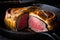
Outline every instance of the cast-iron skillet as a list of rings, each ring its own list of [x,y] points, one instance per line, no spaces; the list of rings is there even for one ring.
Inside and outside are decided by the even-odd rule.
[[[10,38],[10,39],[41,39],[41,40],[45,39],[46,40],[47,39],[48,40],[48,39],[52,39],[55,40],[55,38],[60,39],[60,37],[56,33],[59,33],[58,31],[59,31],[59,24],[60,22],[58,22],[58,26],[54,29],[52,31],[44,32],[43,33],[35,33],[35,32],[12,32],[11,30],[8,30],[5,25],[4,22],[5,13],[8,8],[12,8],[12,7],[14,8],[14,7],[26,7],[26,6],[31,6],[31,5],[35,4],[36,6],[39,6],[41,9],[43,9],[43,10],[48,10],[48,11],[55,12],[57,16],[58,19],[58,21],[60,21],[60,9],[59,8],[53,7],[54,6],[46,5],[47,4],[35,3],[35,2],[20,3],[20,2],[2,2],[2,3],[0,3],[0,34],[2,34],[3,36]],[[56,37],[54,38],[54,37]],[[51,34],[51,35],[50,35]]]

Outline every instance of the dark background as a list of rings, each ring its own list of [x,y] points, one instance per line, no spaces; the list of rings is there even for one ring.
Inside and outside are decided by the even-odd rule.
[[[10,1],[18,1],[29,2],[40,2],[41,3],[50,5],[60,8],[60,1],[58,0],[9,0]],[[0,35],[0,40],[9,40],[11,39],[7,39],[6,37]],[[0,5],[1,5],[5,2],[6,4],[6,1],[9,1],[7,0],[0,0]],[[8,2],[8,3],[9,3],[10,2]],[[12,2],[12,3],[13,3],[14,2]]]
[[[0,2],[7,1],[20,1],[27,2],[25,1],[30,2],[40,2],[40,3],[52,5],[57,7],[60,8],[60,1],[58,0],[0,0]]]

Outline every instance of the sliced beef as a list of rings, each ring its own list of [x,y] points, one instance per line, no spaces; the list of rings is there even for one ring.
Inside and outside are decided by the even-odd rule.
[[[43,32],[47,31],[46,24],[41,20],[36,17],[32,16],[30,16],[29,19],[29,29],[30,27],[33,31],[38,32]]]
[[[17,30],[19,30],[23,29],[28,26],[28,19],[29,15],[28,14],[24,14],[20,16],[17,21]]]

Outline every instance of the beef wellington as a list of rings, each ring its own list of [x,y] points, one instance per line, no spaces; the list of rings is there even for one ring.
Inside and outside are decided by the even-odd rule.
[[[54,29],[57,24],[58,23],[54,20],[56,20],[56,16],[55,13],[47,11],[42,10],[35,6],[36,7],[29,7],[15,8],[10,8],[6,11],[6,15],[5,16],[4,21],[7,27],[8,28],[9,28],[13,31],[19,31],[26,30],[28,31],[29,30],[35,32],[45,32],[53,29],[53,27]],[[27,30],[27,29],[28,29],[28,30]]]
[[[9,8],[6,12],[5,18],[4,21],[7,27],[8,28],[9,28],[13,31],[17,31],[26,27],[27,26],[27,22],[28,14],[24,14],[23,12],[29,8],[24,7],[22,8]],[[17,27],[17,21],[19,23]],[[16,20],[19,19],[18,21]],[[27,17],[26,18],[26,16],[27,16]],[[20,20],[20,21],[19,22],[19,20]]]
[[[55,27],[57,24],[58,23],[54,20],[56,20],[56,16],[55,13],[50,12],[42,10],[37,9],[34,11],[29,13],[29,29],[30,27],[33,31],[38,32],[44,32],[54,29],[52,28],[56,28]]]

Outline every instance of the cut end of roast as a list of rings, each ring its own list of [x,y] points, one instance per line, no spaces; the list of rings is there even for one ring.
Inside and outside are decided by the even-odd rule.
[[[25,28],[26,26],[27,28],[28,22],[28,16],[30,15],[26,14],[21,15],[18,19],[17,24],[17,30],[20,30]]]
[[[30,16],[29,19],[29,29],[30,27],[33,31],[38,32],[44,32],[48,31],[46,27],[46,24],[41,20],[36,17],[32,16]]]

